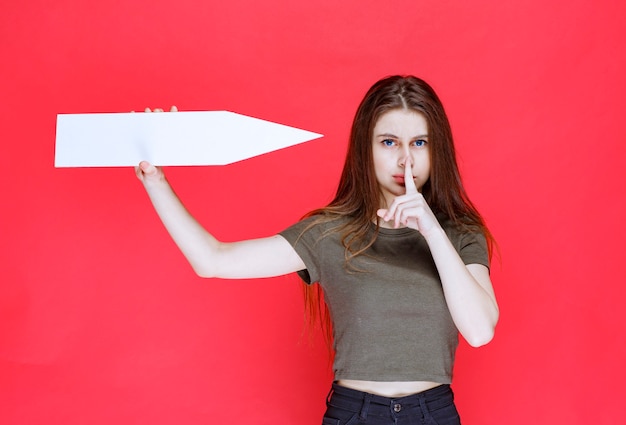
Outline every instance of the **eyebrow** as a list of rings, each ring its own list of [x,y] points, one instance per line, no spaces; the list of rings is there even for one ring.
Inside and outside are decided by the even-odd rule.
[[[399,139],[399,137],[393,134],[389,133],[382,133],[384,134],[379,134],[375,136],[378,137],[388,137],[392,138]],[[417,139],[428,138],[428,135],[420,135],[412,137],[412,139]]]

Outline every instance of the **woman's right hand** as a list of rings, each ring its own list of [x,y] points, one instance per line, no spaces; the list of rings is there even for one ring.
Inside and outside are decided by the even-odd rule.
[[[161,167],[157,167],[146,161],[142,161],[135,167],[135,171],[138,179],[144,184],[148,184],[165,180],[165,176]]]
[[[146,161],[141,161],[137,167],[135,167],[135,171],[138,178],[143,184],[156,182],[165,180],[165,176],[161,167],[157,167],[153,165]],[[163,108],[155,108],[153,111],[149,108],[145,108],[144,113],[158,112],[163,112]],[[169,112],[178,112],[177,106],[172,105]]]

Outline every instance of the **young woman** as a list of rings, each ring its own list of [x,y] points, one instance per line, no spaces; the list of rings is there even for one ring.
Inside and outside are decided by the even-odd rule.
[[[367,92],[357,111],[352,127],[348,152],[336,196],[328,206],[309,213],[305,219],[272,237],[228,243],[218,241],[196,222],[180,202],[160,169],[146,162],[140,163],[136,171],[163,223],[196,272],[203,277],[238,278],[268,277],[298,272],[311,289],[315,283],[321,286],[332,320],[335,380],[329,396],[323,424],[460,424],[450,385],[459,332],[472,346],[486,345],[492,338],[499,313],[489,275],[490,233],[463,189],[456,161],[450,126],[441,102],[428,83],[415,77],[393,76],[379,81]]]

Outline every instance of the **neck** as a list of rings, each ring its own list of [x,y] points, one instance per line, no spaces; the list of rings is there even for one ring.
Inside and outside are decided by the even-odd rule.
[[[379,227],[383,228],[387,228],[391,229],[396,227],[394,227],[394,222],[392,221],[386,222],[379,217],[376,217],[376,220],[372,220],[373,222],[378,224]],[[407,226],[402,225],[397,228],[404,228]]]

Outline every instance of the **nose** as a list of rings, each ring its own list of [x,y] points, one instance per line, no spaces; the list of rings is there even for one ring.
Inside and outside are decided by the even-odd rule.
[[[401,155],[399,159],[399,165],[403,168],[408,164],[409,167],[412,167],[413,163],[413,159],[409,152],[407,152],[403,154],[405,155]]]

